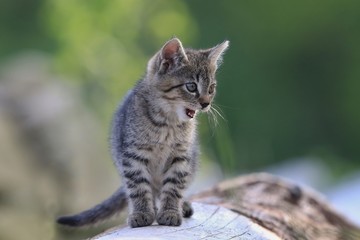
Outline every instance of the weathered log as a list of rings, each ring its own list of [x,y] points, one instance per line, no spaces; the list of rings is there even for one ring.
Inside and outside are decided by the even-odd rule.
[[[310,240],[314,239],[321,240],[360,240],[360,228],[349,221],[333,209],[319,193],[305,187],[301,187],[283,179],[267,174],[262,173],[243,176],[219,183],[210,190],[204,191],[191,197],[195,211],[193,217],[186,219],[180,227],[168,227],[155,225],[148,227],[132,229],[128,227],[113,228],[93,238],[102,240],[109,239],[152,239],[267,239]]]
[[[129,228],[128,226],[111,229],[100,235],[93,238],[95,240],[126,239],[180,239],[184,240],[211,239],[253,239],[257,240],[276,239],[280,239],[274,234],[264,228],[261,227],[247,218],[224,207],[200,203],[194,202],[193,205],[195,212],[193,216],[189,219],[184,219],[183,224],[179,227],[174,227],[154,225],[149,227],[135,228]]]

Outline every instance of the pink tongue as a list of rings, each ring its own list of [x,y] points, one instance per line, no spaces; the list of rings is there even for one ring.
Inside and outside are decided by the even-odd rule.
[[[193,118],[195,114],[195,111],[194,110],[186,109],[186,115],[190,117],[191,118]]]

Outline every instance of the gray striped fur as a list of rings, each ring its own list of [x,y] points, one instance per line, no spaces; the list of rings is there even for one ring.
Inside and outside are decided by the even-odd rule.
[[[193,212],[190,203],[183,201],[183,193],[193,179],[198,163],[198,145],[196,133],[196,113],[209,111],[215,92],[216,87],[215,72],[221,61],[221,56],[228,46],[228,40],[210,49],[202,50],[184,49],[179,39],[175,38],[167,42],[149,61],[146,74],[127,95],[115,113],[111,133],[111,149],[114,162],[123,180],[124,185],[109,199],[91,209],[77,215],[59,218],[58,223],[74,226],[81,226],[94,223],[110,216],[122,209],[126,197],[129,207],[129,213],[128,222],[131,227],[138,227],[150,225],[156,220],[160,225],[180,225],[183,217],[190,217]]]

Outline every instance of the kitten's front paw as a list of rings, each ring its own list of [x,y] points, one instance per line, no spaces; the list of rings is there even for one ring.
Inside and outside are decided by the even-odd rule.
[[[180,213],[178,212],[180,211],[172,210],[166,210],[158,213],[157,220],[158,224],[160,225],[173,226],[177,226],[181,225],[182,221],[182,218]]]
[[[148,226],[152,224],[154,222],[155,218],[155,214],[150,212],[135,212],[131,214],[130,214],[128,218],[128,223],[132,228],[139,227]]]

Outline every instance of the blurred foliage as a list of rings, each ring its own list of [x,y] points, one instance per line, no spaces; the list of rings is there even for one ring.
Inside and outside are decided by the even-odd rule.
[[[84,93],[91,106],[100,112],[100,116],[106,116],[106,121],[110,118],[116,104],[121,96],[139,79],[144,72],[149,54],[153,54],[163,43],[174,35],[178,36],[186,42],[192,41],[196,36],[197,29],[184,3],[180,1],[144,1],[140,0],[128,1],[119,1],[81,0],[75,1],[51,0],[44,7],[44,17],[48,22],[48,29],[58,42],[58,48],[56,52],[57,66],[60,71],[72,76],[83,85]]]
[[[238,1],[234,0],[222,1],[168,1],[160,0],[150,1],[136,0],[130,1],[70,0],[16,0],[0,2],[1,31],[0,46],[1,56],[29,48],[45,50],[55,57],[55,70],[72,78],[74,83],[81,85],[85,101],[108,123],[114,108],[118,101],[144,72],[147,59],[168,39],[175,35],[182,39],[185,46],[208,48],[226,39],[232,42],[219,74],[219,85],[217,103],[226,120],[215,127],[203,118],[201,132],[203,147],[207,154],[217,159],[226,171],[234,172],[255,170],[276,162],[299,156],[317,156],[325,159],[337,174],[360,165],[360,149],[357,145],[360,138],[360,111],[359,107],[360,71],[360,16],[359,12],[360,2],[356,0],[280,1]]]
[[[260,168],[264,165],[299,156],[319,156],[333,168],[335,175],[360,165],[360,149],[358,145],[360,138],[360,91],[360,16],[358,11],[360,2],[355,0],[287,1],[217,1],[211,0],[206,3],[199,1],[187,1],[199,27],[199,45],[207,46],[227,38],[231,41],[231,47],[225,58],[221,73],[217,100],[228,122],[219,126],[220,134],[215,134],[217,139],[213,142],[214,152],[228,170],[242,169],[246,171]],[[229,132],[234,159],[230,160],[223,152],[224,146],[218,143],[229,143],[228,136],[222,132]]]
[[[44,1],[42,0],[7,0],[3,1],[0,1],[0,57],[4,58],[4,57],[16,52],[29,49],[39,49],[49,51],[54,47],[50,35],[47,34],[43,25],[37,16],[41,13],[41,7]]]

